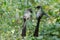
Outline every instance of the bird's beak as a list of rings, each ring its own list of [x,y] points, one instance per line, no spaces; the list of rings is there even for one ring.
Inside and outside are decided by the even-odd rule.
[[[48,14],[44,13],[44,14],[47,18],[51,18],[50,17]]]

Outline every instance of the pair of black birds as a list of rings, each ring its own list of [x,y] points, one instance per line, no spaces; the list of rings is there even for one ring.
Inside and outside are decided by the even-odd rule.
[[[38,37],[39,26],[40,20],[43,16],[44,15],[49,16],[43,11],[42,6],[38,6],[36,7],[38,10],[36,16],[37,19],[37,23],[35,24],[37,24],[33,35],[34,37]],[[26,36],[26,21],[31,18],[32,9],[27,9],[24,14],[23,18],[24,22],[22,32],[22,37]]]

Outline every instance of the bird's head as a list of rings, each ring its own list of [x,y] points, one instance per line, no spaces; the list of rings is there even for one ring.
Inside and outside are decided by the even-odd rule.
[[[36,8],[38,9],[42,9],[42,6],[37,6]]]
[[[28,10],[28,11],[32,13],[32,9],[30,8],[26,10]]]
[[[46,15],[44,16],[50,17],[46,14],[48,13],[45,13],[42,7],[43,6],[39,6],[35,7],[38,9],[37,13],[38,11],[37,16],[39,15],[40,16]]]

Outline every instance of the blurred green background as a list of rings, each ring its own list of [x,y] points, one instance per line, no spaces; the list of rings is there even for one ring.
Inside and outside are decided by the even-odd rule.
[[[27,37],[26,35],[25,40],[60,40],[60,0],[0,0],[0,40],[22,40],[21,32],[22,32],[23,18],[24,10],[28,8],[32,8],[33,10],[32,16],[33,14],[32,18],[32,22],[28,20],[27,23],[27,33],[26,31]],[[39,37],[33,37],[34,30],[36,25],[36,14],[34,6],[35,8],[37,5],[41,5],[42,6],[44,11],[51,17],[49,18],[48,19],[45,15],[41,20],[39,30]],[[54,36],[51,36],[52,33]],[[48,35],[43,35],[46,34]],[[50,35],[50,33],[51,33],[51,34]]]

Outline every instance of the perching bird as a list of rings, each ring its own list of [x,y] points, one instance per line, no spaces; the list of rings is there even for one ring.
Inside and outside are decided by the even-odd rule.
[[[42,6],[38,6],[36,7],[38,10],[36,15],[37,21],[37,23],[33,36],[38,37],[39,25],[40,21],[44,14],[45,15],[49,17],[44,11],[43,12]]]
[[[25,11],[23,17],[23,22],[24,20],[22,32],[22,37],[26,36],[26,21],[30,19],[31,17],[32,9],[28,9],[26,10]]]

